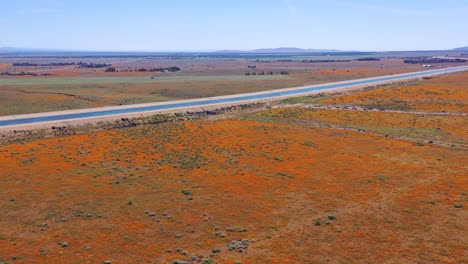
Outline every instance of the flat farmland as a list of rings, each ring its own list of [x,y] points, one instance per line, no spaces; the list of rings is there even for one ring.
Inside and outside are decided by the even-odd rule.
[[[77,61],[82,59],[61,59],[40,58],[24,59],[3,59],[6,63],[0,64],[0,71],[51,73],[51,76],[0,76],[0,115],[9,115],[84,108],[154,102],[182,99],[188,99],[266,90],[338,81],[421,70],[420,65],[408,65],[397,59],[388,59],[370,62],[353,61],[349,62],[336,62],[304,63],[300,61],[260,61],[244,59],[138,59],[123,58],[116,61],[116,66],[120,69],[147,67],[166,67],[177,66],[181,68],[181,72],[173,73],[130,72],[123,71],[114,73],[105,72],[105,68],[92,69],[71,67],[19,66],[10,66],[15,62],[48,63],[62,61]],[[83,59],[84,62],[110,63],[112,59]],[[252,64],[256,64],[255,70],[247,67]],[[258,75],[272,71],[273,75]],[[21,107],[25,104],[29,107]]]

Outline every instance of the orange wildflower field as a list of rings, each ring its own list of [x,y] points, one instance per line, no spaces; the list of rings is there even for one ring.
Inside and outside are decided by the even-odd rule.
[[[328,104],[350,104],[388,109],[403,110],[412,110],[438,112],[461,112],[468,113],[468,108],[467,104],[468,98],[468,71],[456,74],[438,77],[427,80],[423,80],[403,86],[393,87],[386,89],[376,89],[350,95],[325,100],[321,103]]]
[[[468,185],[466,175],[466,115],[445,116],[324,109],[281,108],[237,116],[228,116],[222,120],[199,120],[149,125],[0,145],[0,262],[9,263],[188,263],[461,263],[468,261],[466,243],[467,215],[466,210]],[[437,88],[441,99],[451,101],[450,92],[461,86],[460,94],[466,95],[466,73],[422,81],[418,84],[377,89],[320,102],[351,104],[387,99],[388,93],[404,102],[422,95]],[[440,112],[439,108],[411,102],[418,109]],[[465,108],[448,105],[444,111],[464,112]],[[404,138],[411,129],[417,132],[408,141]],[[434,137],[440,144],[427,142]]]

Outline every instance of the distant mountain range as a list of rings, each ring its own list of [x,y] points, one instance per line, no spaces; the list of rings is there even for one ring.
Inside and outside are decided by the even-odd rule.
[[[10,47],[0,47],[0,53],[7,53],[16,52],[20,50],[21,49]]]
[[[281,47],[279,48],[267,48],[251,50],[224,50],[216,51],[216,53],[311,53],[330,52],[343,52],[343,51],[332,49],[304,49],[292,47]]]
[[[225,50],[213,51],[215,53],[234,54],[250,53],[255,54],[269,54],[292,53],[331,53],[350,52],[352,51],[347,51],[332,49],[304,49],[293,47],[282,47],[278,48],[266,48],[251,50]],[[69,50],[63,49],[52,49],[30,48],[6,47],[0,47],[0,53],[41,53],[68,52],[94,52],[92,51]],[[452,51],[468,51],[468,46],[452,49]],[[214,53],[213,52],[200,52],[203,53]],[[126,52],[132,53],[133,52],[127,51],[121,51]],[[153,53],[148,51],[145,53]],[[104,50],[99,52],[105,52]],[[114,53],[120,53],[115,51]],[[138,51],[134,53],[139,53]]]
[[[303,49],[292,47],[282,47],[278,48],[268,48],[252,50],[225,50],[215,51],[215,53],[262,53],[266,54],[271,53],[315,53],[328,52],[326,53],[335,52],[343,52],[343,51],[331,49]],[[44,52],[70,52],[75,50],[46,49],[32,48],[3,47],[0,47],[0,53],[21,53]],[[87,51],[90,52],[92,51]]]
[[[453,49],[455,51],[468,51],[468,46],[464,46],[466,47],[461,47]]]
[[[23,53],[42,52],[57,52],[62,50],[56,49],[49,49],[31,48],[26,48],[8,47],[0,47],[0,53]]]

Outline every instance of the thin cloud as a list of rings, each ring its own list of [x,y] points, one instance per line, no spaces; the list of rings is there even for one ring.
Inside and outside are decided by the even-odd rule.
[[[284,2],[287,8],[289,14],[291,15],[295,15],[297,13],[297,9],[293,1],[294,0],[284,0]]]

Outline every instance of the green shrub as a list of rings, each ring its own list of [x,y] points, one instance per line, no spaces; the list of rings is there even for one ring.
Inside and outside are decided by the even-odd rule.
[[[188,190],[185,189],[180,192],[183,193],[185,195],[191,195],[192,193]]]

